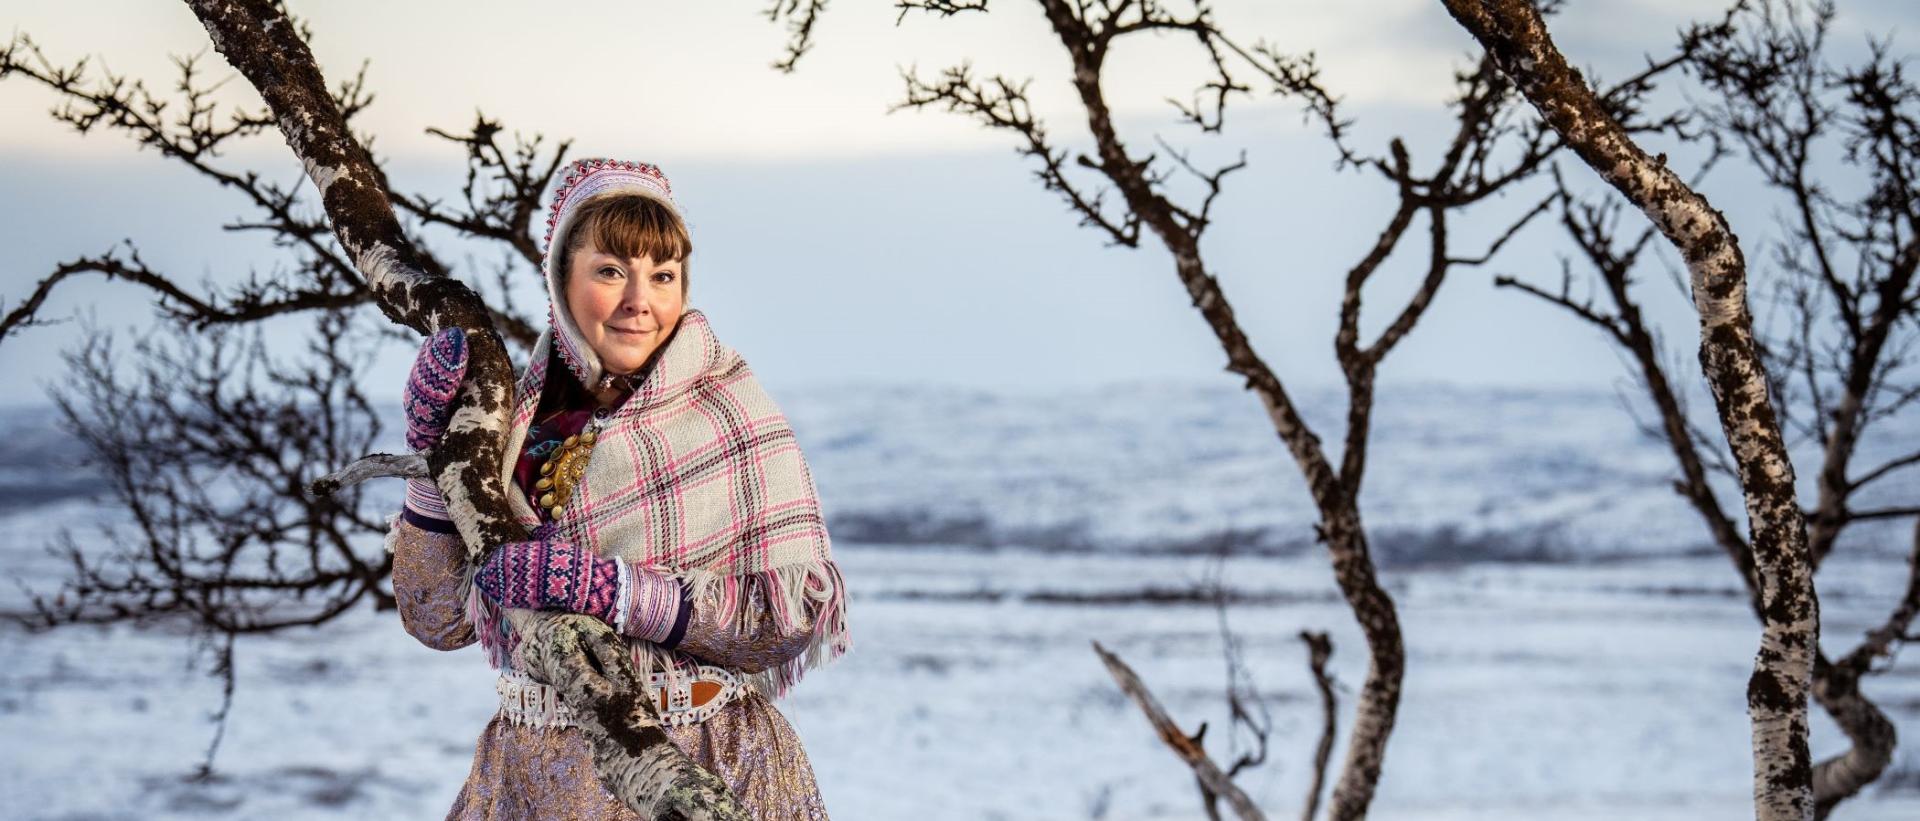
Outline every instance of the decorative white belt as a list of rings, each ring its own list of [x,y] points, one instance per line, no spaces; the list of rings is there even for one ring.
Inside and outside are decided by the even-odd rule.
[[[646,686],[658,709],[662,723],[668,726],[681,726],[702,722],[745,693],[744,679],[727,669],[704,664],[680,672],[677,682],[670,682],[666,672],[648,674]],[[496,690],[500,697],[499,714],[515,724],[540,727],[576,727],[582,724],[577,714],[563,702],[556,688],[537,682],[520,670],[502,670],[496,682]]]

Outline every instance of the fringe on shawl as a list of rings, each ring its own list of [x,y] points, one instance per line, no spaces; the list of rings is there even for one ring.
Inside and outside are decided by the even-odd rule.
[[[725,575],[710,572],[668,573],[686,583],[689,595],[698,605],[715,607],[714,617],[740,630],[750,629],[763,612],[772,618],[777,629],[791,633],[811,619],[807,646],[792,659],[759,672],[742,676],[748,686],[771,700],[783,697],[807,670],[826,665],[851,650],[851,638],[846,622],[845,585],[837,564],[827,558],[810,562],[788,565],[761,572]],[[641,675],[662,671],[676,685],[692,672],[686,654],[679,654],[647,641],[632,642],[633,660]]]
[[[695,602],[711,601],[716,617],[739,629],[749,629],[764,610],[782,632],[791,632],[813,615],[806,649],[791,659],[761,672],[743,676],[748,686],[770,699],[782,698],[807,670],[826,665],[851,650],[851,637],[846,623],[845,584],[837,564],[828,559],[753,573],[724,576],[712,573],[680,574]],[[492,667],[506,670],[518,638],[502,611],[469,582],[466,600],[466,615]],[[674,684],[683,682],[694,664],[685,656],[648,641],[630,640],[633,663],[641,676],[663,671]]]
[[[489,663],[496,671],[509,669],[512,652],[520,639],[508,622],[502,609],[486,598],[479,587],[468,578],[463,584],[467,587],[465,612],[479,643],[486,655]]]

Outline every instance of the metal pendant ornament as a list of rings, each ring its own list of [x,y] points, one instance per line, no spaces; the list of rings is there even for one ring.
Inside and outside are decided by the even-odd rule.
[[[534,488],[541,493],[538,504],[556,521],[584,474],[591,451],[598,438],[595,428],[590,427],[579,434],[567,438],[547,459],[540,468],[540,477]]]

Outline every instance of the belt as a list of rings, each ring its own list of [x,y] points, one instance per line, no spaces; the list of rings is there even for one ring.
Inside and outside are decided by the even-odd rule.
[[[646,686],[665,726],[683,726],[701,722],[744,694],[746,689],[742,677],[728,669],[705,665],[680,670],[674,682],[664,671],[647,674]],[[507,668],[496,681],[496,690],[500,697],[499,714],[515,724],[540,727],[576,727],[582,724],[577,713],[565,704],[556,688],[536,681],[523,672]]]

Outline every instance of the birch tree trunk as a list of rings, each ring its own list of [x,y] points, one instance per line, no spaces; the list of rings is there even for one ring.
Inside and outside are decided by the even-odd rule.
[[[424,272],[394,213],[384,179],[363,146],[351,134],[299,29],[280,7],[268,0],[187,0],[219,51],[262,95],[290,146],[318,191],[332,229],[387,317],[424,334],[448,327],[464,327],[471,342],[469,368],[442,444],[429,454],[428,463],[475,567],[498,544],[528,537],[511,515],[500,476],[514,384],[510,360],[483,301],[461,282]],[[536,677],[559,688],[569,705],[582,717],[602,783],[632,810],[647,818],[724,819],[746,818],[722,780],[694,764],[667,738],[622,642],[607,625],[594,619],[517,611],[510,614],[521,632],[520,654]]]
[[[1603,108],[1581,74],[1558,51],[1536,6],[1529,0],[1441,0],[1449,11],[1487,50],[1569,148],[1646,215],[1686,260],[1701,326],[1700,360],[1737,467],[1752,531],[1753,561],[1759,583],[1763,631],[1747,693],[1752,725],[1755,813],[1763,821],[1813,818],[1807,702],[1818,637],[1818,603],[1814,592],[1806,523],[1795,493],[1794,476],[1755,346],[1746,294],[1745,263],[1735,235],[1724,217],[1659,160],[1648,156]]]

